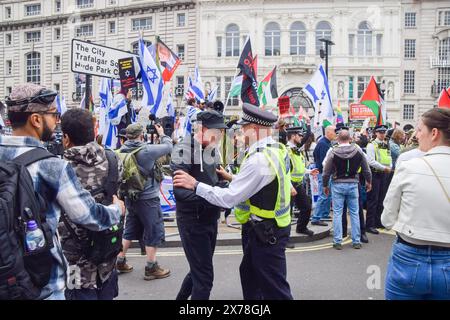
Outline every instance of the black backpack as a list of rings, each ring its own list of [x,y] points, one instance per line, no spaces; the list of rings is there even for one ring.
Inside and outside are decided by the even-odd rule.
[[[121,221],[117,224],[106,230],[100,231],[88,231],[88,236],[89,240],[87,245],[83,249],[83,253],[87,259],[97,265],[111,260],[118,255],[122,248],[122,239],[124,228],[124,224],[121,217]],[[100,187],[92,190],[90,192],[93,197],[100,194],[104,194],[103,201],[100,202],[105,205],[110,205],[112,202],[113,195],[117,194],[119,182],[118,161],[117,157],[114,151],[105,149],[105,152],[108,163],[108,174]],[[69,221],[65,213],[61,214],[61,220],[74,239],[78,239],[82,244],[82,241],[79,237]]]
[[[49,283],[53,260],[50,250],[53,246],[52,233],[46,221],[46,202],[34,189],[32,179],[26,167],[31,164],[40,160],[46,159],[54,156],[46,150],[41,148],[35,148],[9,161],[0,161],[0,300],[13,300],[36,299],[40,296],[42,288]],[[35,251],[27,252],[25,243],[26,229],[26,222],[34,219],[43,233],[47,244],[44,247]]]

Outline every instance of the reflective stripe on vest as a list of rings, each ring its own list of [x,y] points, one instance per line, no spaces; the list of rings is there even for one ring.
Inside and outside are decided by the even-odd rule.
[[[268,210],[262,209],[252,204],[249,199],[235,206],[235,215],[237,220],[242,224],[245,224],[248,220],[251,213],[262,218],[271,219],[275,219],[279,227],[285,227],[289,225],[291,221],[290,208],[290,195],[291,179],[288,164],[289,166],[289,158],[288,153],[284,145],[277,144],[281,147],[280,148],[276,147],[266,146],[262,151],[271,168],[275,173],[278,180],[278,185],[277,198],[274,210]],[[244,157],[243,164],[249,156],[255,154],[253,152]]]
[[[290,157],[292,165],[293,165],[291,169],[291,180],[296,183],[300,183],[303,181],[305,170],[305,162],[304,158],[302,154],[297,154],[290,148],[288,148],[289,157]]]
[[[386,166],[390,166],[392,162],[392,158],[391,157],[389,148],[380,148],[378,143],[374,141],[371,143],[374,145],[375,153],[375,160],[381,164]]]

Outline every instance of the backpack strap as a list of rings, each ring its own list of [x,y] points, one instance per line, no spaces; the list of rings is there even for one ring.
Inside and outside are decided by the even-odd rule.
[[[105,182],[104,183],[104,189],[106,197],[108,201],[112,201],[112,197],[117,193],[119,179],[118,160],[113,150],[105,149],[105,153],[108,163],[108,174]]]
[[[56,157],[56,156],[45,149],[38,147],[36,147],[14,158],[14,162],[15,162],[26,167],[38,161],[43,160],[49,158]]]

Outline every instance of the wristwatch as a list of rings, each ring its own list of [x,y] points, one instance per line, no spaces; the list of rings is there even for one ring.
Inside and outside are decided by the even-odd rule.
[[[194,192],[196,192],[196,190],[199,184],[199,181],[196,181],[195,184],[194,188]]]

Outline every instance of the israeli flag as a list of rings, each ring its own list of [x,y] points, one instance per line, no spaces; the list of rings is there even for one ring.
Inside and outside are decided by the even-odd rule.
[[[195,73],[193,82],[192,82],[190,90],[192,91],[197,101],[204,100],[205,100],[204,89],[204,88],[199,71],[198,70],[198,66],[195,66]]]
[[[172,93],[170,92],[168,96],[167,104],[166,108],[168,116],[174,118],[175,116],[175,108],[173,104]]]
[[[99,113],[99,122],[98,133],[104,136],[108,128],[109,119],[107,119],[107,111],[109,110],[113,100],[112,88],[114,84],[113,80],[110,80],[106,78],[102,78],[100,82],[99,91],[100,102]]]
[[[150,114],[156,114],[162,99],[163,93],[163,85],[164,85],[162,77],[154,59],[152,57],[142,38],[139,41],[139,55],[141,67],[141,73],[143,88],[143,94],[142,105],[150,108]]]
[[[118,135],[117,126],[121,120],[122,116],[128,112],[127,107],[127,100],[123,94],[119,94],[114,97],[112,102],[109,107],[105,109],[106,116],[105,117],[105,125],[103,130],[107,132],[103,136],[102,144],[106,147],[111,148],[116,148],[117,142],[117,133]]]
[[[65,102],[65,98],[59,94],[56,97],[56,101],[57,111],[62,115],[67,111],[67,107]]]
[[[209,92],[208,97],[208,101],[212,101],[216,100],[217,93],[218,89],[218,87],[217,85],[214,89]]]
[[[325,119],[331,123],[333,122],[334,115],[328,81],[323,65],[324,64],[320,64],[309,83],[303,88],[304,93],[310,98],[314,105],[315,110],[315,114],[313,123],[313,127],[321,127]]]
[[[184,126],[184,136],[189,135],[192,133],[192,125],[193,123],[196,119],[198,113],[202,111],[201,110],[189,105],[187,105],[187,111]]]

